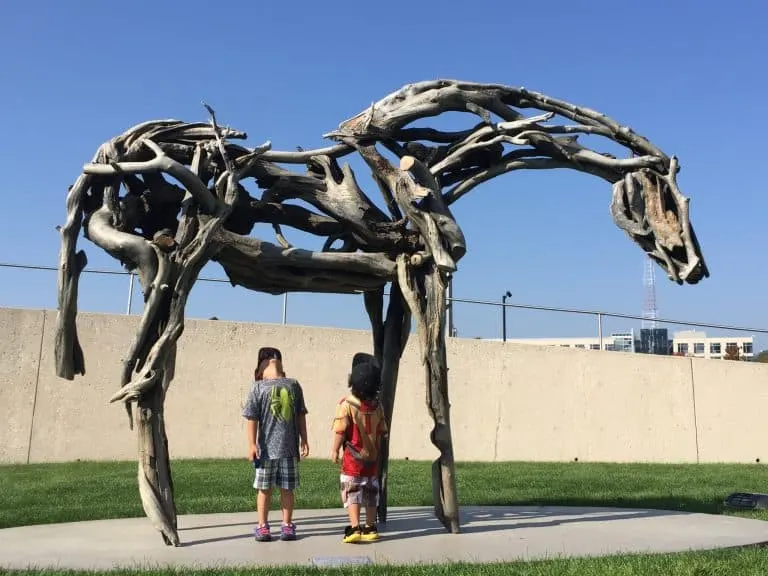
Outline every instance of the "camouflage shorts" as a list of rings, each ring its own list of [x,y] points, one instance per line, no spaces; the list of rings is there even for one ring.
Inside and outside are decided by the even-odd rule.
[[[358,477],[341,474],[340,479],[340,489],[342,502],[345,508],[352,504],[356,504],[368,508],[378,506],[379,494],[379,483],[377,477]]]

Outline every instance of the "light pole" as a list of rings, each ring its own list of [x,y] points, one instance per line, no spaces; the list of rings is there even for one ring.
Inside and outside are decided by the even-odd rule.
[[[129,285],[128,296],[127,309],[126,314],[129,315],[131,314],[132,302],[133,295],[134,279],[134,274],[130,272],[129,279]]]
[[[502,296],[502,338],[503,342],[506,342],[506,299],[512,297],[511,291],[506,291]]]

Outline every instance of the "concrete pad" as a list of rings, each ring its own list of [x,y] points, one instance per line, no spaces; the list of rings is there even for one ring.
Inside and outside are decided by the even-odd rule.
[[[752,545],[768,541],[768,522],[725,516],[638,509],[555,507],[464,507],[462,534],[448,535],[433,517],[431,508],[394,508],[378,542],[352,545],[340,542],[345,519],[342,510],[301,510],[295,515],[299,538],[296,542],[258,543],[253,538],[254,513],[191,515],[179,517],[181,547],[167,547],[145,518],[139,518],[31,526],[0,530],[0,566],[13,569],[36,568],[102,569],[173,566],[180,567],[209,567],[275,565],[336,565],[345,557],[350,563],[399,564],[459,562],[483,563],[574,556],[597,556],[617,553],[670,552]]]

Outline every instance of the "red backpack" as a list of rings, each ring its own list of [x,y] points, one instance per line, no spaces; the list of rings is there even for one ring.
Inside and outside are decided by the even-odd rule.
[[[353,458],[367,465],[377,463],[379,456],[379,448],[381,437],[387,433],[387,428],[383,411],[378,404],[365,405],[353,395],[349,395],[341,400],[338,405],[334,422],[334,430],[339,433],[344,432],[349,439],[344,444],[346,450],[351,454]]]

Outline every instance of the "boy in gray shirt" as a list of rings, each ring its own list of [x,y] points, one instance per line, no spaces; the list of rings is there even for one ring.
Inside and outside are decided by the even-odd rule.
[[[294,490],[299,487],[298,459],[307,457],[309,453],[307,438],[306,417],[307,411],[301,386],[295,379],[287,378],[283,370],[281,352],[275,348],[264,348],[259,350],[254,382],[249,393],[243,413],[247,421],[247,437],[249,445],[249,457],[256,469],[253,487],[258,490],[257,503],[258,527],[254,530],[257,541],[271,541],[271,536],[268,515],[272,491],[277,486],[280,490],[282,515],[281,540],[292,540],[296,539],[296,529],[292,519],[294,507]]]

